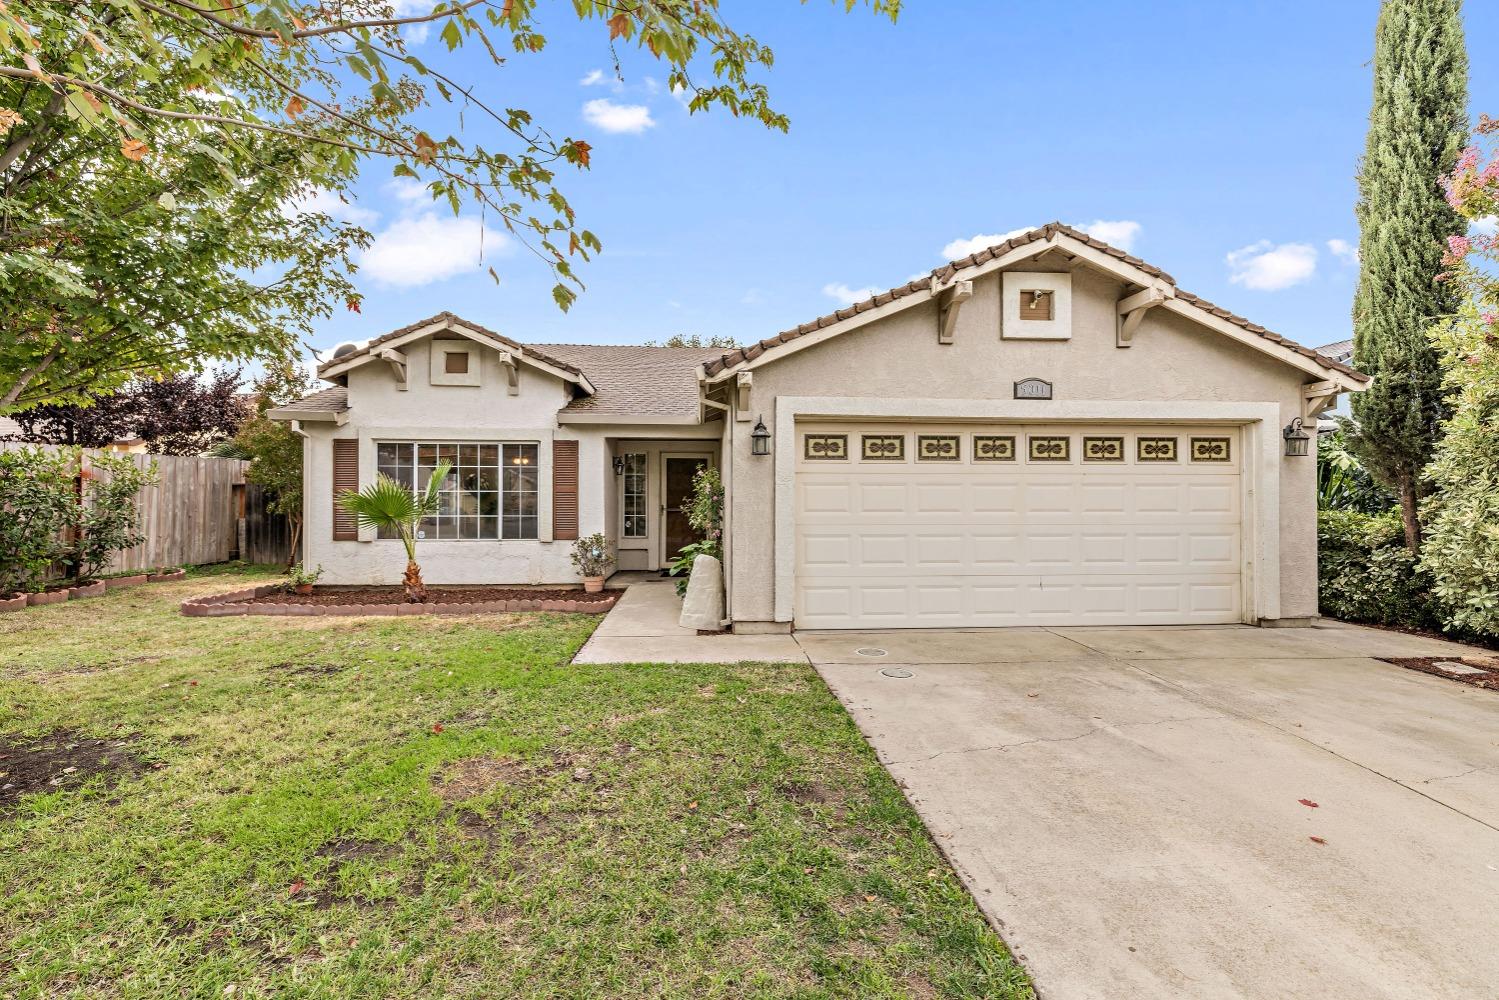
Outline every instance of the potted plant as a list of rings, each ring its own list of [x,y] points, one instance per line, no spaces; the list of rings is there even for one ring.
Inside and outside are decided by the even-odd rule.
[[[313,587],[323,571],[321,565],[309,570],[304,563],[298,562],[289,571],[289,583],[294,592],[300,595],[310,595],[313,591]]]
[[[571,556],[572,561],[583,578],[585,593],[600,593],[603,589],[604,581],[615,561],[610,543],[601,532],[578,539],[574,544]]]

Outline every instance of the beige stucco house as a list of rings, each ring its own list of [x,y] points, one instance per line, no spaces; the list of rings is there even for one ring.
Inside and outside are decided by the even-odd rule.
[[[400,543],[358,527],[337,509],[334,496],[383,472],[415,485],[442,456],[456,463],[444,512],[424,525],[419,556],[429,582],[557,583],[574,580],[570,540],[599,530],[617,542],[620,569],[658,570],[692,535],[677,509],[699,465],[718,465],[726,487],[726,587],[734,629],[1303,622],[1316,614],[1315,462],[1284,435],[1299,420],[1314,434],[1316,415],[1369,378],[1181,290],[1163,271],[1062,224],[1051,224],[944,266],[915,281],[745,348],[724,350],[533,344],[445,313],[338,352],[319,371],[334,386],[272,412],[306,435],[306,562],[323,566],[327,583],[395,582],[405,562]]]

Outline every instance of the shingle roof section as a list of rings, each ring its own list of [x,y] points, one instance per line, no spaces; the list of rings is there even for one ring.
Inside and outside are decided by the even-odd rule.
[[[355,358],[370,354],[378,346],[431,325],[442,323],[454,323],[492,339],[504,346],[580,377],[585,377],[583,372],[576,367],[489,329],[458,316],[447,310],[433,316],[381,335],[369,341],[366,345],[340,357],[332,358],[318,367],[320,372],[336,364],[341,364]]]
[[[342,386],[332,386],[277,408],[291,410],[341,412],[348,409],[348,389]]]
[[[697,373],[704,362],[720,355],[722,348],[677,348],[607,345],[539,344],[534,346],[582,370],[595,388],[595,394],[573,400],[562,412],[589,412],[617,415],[626,423],[630,414],[695,417],[699,414]]]
[[[1353,341],[1349,339],[1323,345],[1315,349],[1317,352],[1335,361],[1346,362],[1351,361],[1353,350]]]
[[[796,339],[910,295],[930,291],[933,281],[946,282],[961,270],[984,264],[1028,244],[1063,234],[1173,285],[1175,281],[1168,273],[1088,234],[1059,222],[1053,222],[934,269],[931,274],[782,332],[771,338],[721,354],[704,365],[705,374],[711,377]],[[1359,380],[1367,381],[1369,376],[1333,359],[1281,336],[1194,295],[1177,289],[1176,297],[1205,310],[1246,330]]]

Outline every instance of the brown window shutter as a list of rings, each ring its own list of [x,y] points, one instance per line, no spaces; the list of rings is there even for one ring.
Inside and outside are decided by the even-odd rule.
[[[579,457],[578,442],[574,440],[555,440],[552,449],[553,471],[553,538],[557,540],[577,540],[579,531],[579,505],[578,482]]]
[[[333,518],[333,540],[358,540],[358,527],[356,518],[338,503],[338,498],[345,490],[358,490],[358,439],[334,439],[333,444],[333,478],[332,482]]]

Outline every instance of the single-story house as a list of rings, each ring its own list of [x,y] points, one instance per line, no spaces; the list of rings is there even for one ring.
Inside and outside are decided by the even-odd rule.
[[[736,632],[828,628],[1308,622],[1317,612],[1315,453],[1301,454],[1323,410],[1370,378],[1180,289],[1166,272],[1057,222],[940,267],[924,277],[746,347],[729,350],[529,343],[518,331],[497,332],[446,312],[336,352],[319,370],[331,387],[271,412],[306,435],[306,557],[333,584],[397,582],[405,561],[400,543],[354,524],[334,497],[383,473],[416,487],[443,457],[455,464],[443,513],[424,524],[418,556],[429,583],[544,583],[576,581],[568,554],[577,536],[601,531],[617,543],[620,570],[658,570],[692,535],[679,508],[700,465],[719,466],[724,484],[727,609]]]

